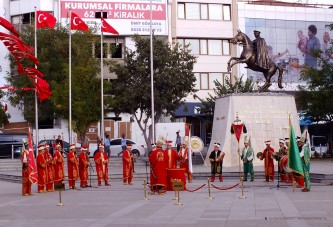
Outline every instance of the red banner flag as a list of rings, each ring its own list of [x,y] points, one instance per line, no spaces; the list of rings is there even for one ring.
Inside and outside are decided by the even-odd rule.
[[[243,128],[244,124],[232,124],[232,129],[235,135],[238,142],[239,142],[241,135],[243,131]]]
[[[104,18],[101,18],[101,32],[105,32],[119,35],[118,31],[117,31],[109,24],[108,24]]]
[[[41,102],[46,99],[47,99],[52,95],[52,91],[50,90],[49,85],[46,80],[39,78],[37,78],[37,83],[35,83],[34,79],[32,79],[35,85],[36,90],[38,95],[39,101]]]
[[[28,76],[33,78],[40,77],[42,78],[43,77],[43,73],[38,70],[39,69],[33,68],[24,68],[24,71]]]
[[[86,23],[77,15],[75,13],[71,13],[71,30],[77,30],[88,31],[88,27]]]
[[[29,127],[28,138],[28,148],[29,152],[28,156],[29,170],[29,179],[32,184],[33,184],[37,183],[38,179],[37,168],[35,163],[35,159],[34,155],[33,146],[32,136],[31,135],[30,129]]]
[[[47,12],[43,11],[37,11],[37,14],[36,19],[37,17],[36,24],[37,22],[36,27],[39,28],[43,28],[47,27],[50,28],[54,28],[56,23],[56,18],[51,14]]]
[[[13,33],[15,36],[19,37],[19,34],[11,23],[2,17],[0,17],[0,25],[1,25],[9,31]]]

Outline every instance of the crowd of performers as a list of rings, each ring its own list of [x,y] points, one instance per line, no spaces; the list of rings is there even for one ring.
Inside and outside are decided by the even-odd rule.
[[[280,177],[282,182],[287,183],[292,183],[296,180],[296,187],[303,188],[301,192],[309,192],[311,188],[310,178],[309,174],[310,168],[310,150],[305,137],[297,137],[298,148],[303,167],[304,177],[298,173],[292,171],[288,166],[288,156],[289,138],[281,139],[279,141],[279,147],[277,152],[271,146],[271,140],[265,141],[266,147],[262,152],[258,152],[257,156],[260,160],[264,161],[265,179],[266,182],[273,182],[275,173],[274,170],[274,160],[278,161],[278,169]],[[243,162],[244,176],[244,181],[247,181],[248,174],[250,173],[251,181],[255,180],[254,179],[253,162],[254,157],[254,153],[253,149],[249,146],[249,142],[245,137],[244,143],[244,147],[241,151],[240,157]]]
[[[165,191],[172,188],[172,181],[176,180],[185,182],[185,173],[187,174],[189,182],[192,182],[192,173],[189,172],[188,157],[188,151],[186,142],[183,142],[179,152],[172,149],[172,141],[167,141],[166,150],[163,150],[162,147],[165,141],[158,141],[155,147],[149,155],[150,169],[150,183],[151,193],[165,194]],[[57,143],[54,148],[54,155],[50,151],[49,144],[42,144],[38,146],[38,154],[36,160],[38,179],[38,192],[41,193],[55,191],[55,185],[62,184],[65,179],[65,162],[63,150],[61,143]],[[68,184],[70,189],[76,189],[76,180],[80,180],[80,187],[84,188],[88,186],[89,168],[92,168],[88,152],[88,146],[82,146],[80,154],[78,156],[75,144],[69,145],[69,151],[67,154],[67,176]],[[106,186],[110,186],[108,177],[109,173],[108,170],[109,158],[108,154],[104,151],[104,145],[100,144],[97,151],[94,154],[94,160],[96,169],[96,173],[98,181],[98,186],[102,186],[102,182]],[[123,185],[132,185],[134,166],[134,158],[131,144],[127,144],[122,156],[123,168]],[[21,154],[22,170],[22,195],[25,196],[31,195],[31,183],[29,179],[29,163],[26,159],[28,150],[24,148]],[[168,177],[167,172],[170,170],[171,175]],[[177,173],[175,178],[169,178],[175,175],[174,172]],[[27,145],[23,147],[29,147]]]
[[[54,155],[50,151],[49,144],[42,144],[38,146],[38,154],[36,160],[38,179],[38,192],[41,193],[55,191],[55,185],[62,184],[65,179],[65,175],[64,164],[65,166],[64,155],[62,145],[59,143],[54,146]],[[75,143],[69,146],[69,151],[67,154],[67,163],[68,183],[70,189],[76,189],[76,180],[80,179],[80,187],[84,188],[88,186],[88,172],[89,168],[92,168],[88,154],[88,146],[82,146],[79,156],[77,156]],[[108,167],[109,157],[104,151],[104,145],[100,145],[94,156],[94,159],[98,181],[98,186],[102,185],[103,180],[106,186],[110,186],[108,179]],[[25,196],[31,195],[31,183],[29,179],[29,163],[26,159],[28,151],[26,144],[21,154],[22,170],[22,195]]]

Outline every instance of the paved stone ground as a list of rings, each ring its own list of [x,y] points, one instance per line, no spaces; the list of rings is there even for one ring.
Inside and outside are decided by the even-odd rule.
[[[293,191],[290,185],[280,184],[286,188],[276,188],[277,182],[264,183],[262,179],[256,178],[254,182],[245,182],[244,199],[240,199],[242,191],[240,186],[227,190],[218,190],[211,187],[211,195],[214,199],[208,199],[208,189],[207,185],[195,192],[180,191],[180,202],[184,205],[176,205],[175,193],[170,191],[163,195],[147,195],[149,200],[144,200],[143,179],[136,178],[133,185],[123,185],[119,178],[111,182],[111,187],[102,186],[76,190],[67,190],[61,193],[63,206],[56,206],[59,202],[59,192],[43,193],[36,193],[32,196],[28,197],[21,196],[21,184],[0,181],[0,226],[45,226],[49,227],[70,226],[162,226],[238,226],[289,226],[293,227],[316,226],[333,226],[333,187],[322,184],[313,184],[311,192],[303,193],[298,188]],[[333,162],[329,160],[324,162],[313,162],[313,169],[318,173],[333,173]],[[235,177],[229,177],[223,182],[214,182],[215,186],[225,188],[237,184],[239,179]],[[194,189],[208,182],[203,179],[195,179],[193,183],[187,185],[189,189]],[[146,167],[142,166],[135,170],[144,173]],[[193,169],[207,168],[196,166]],[[97,182],[93,180],[92,185],[95,186]],[[32,190],[36,192],[36,185]]]

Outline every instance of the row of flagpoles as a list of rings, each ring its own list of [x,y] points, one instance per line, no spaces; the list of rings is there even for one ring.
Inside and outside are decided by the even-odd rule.
[[[0,16],[0,24],[14,35],[11,35],[0,32],[0,39],[8,49],[16,61],[19,75],[24,73],[29,76],[34,84],[35,88],[25,87],[18,89],[7,86],[0,87],[0,89],[9,89],[10,91],[21,90],[35,90],[35,101],[36,141],[36,145],[38,142],[38,107],[37,96],[40,102],[48,98],[52,93],[47,82],[43,79],[43,73],[38,70],[37,48],[37,29],[44,28],[49,28],[54,29],[57,20],[53,15],[45,11],[35,10],[35,37],[34,56],[32,55],[33,51],[32,47],[28,46],[19,38],[19,34],[11,23]],[[70,21],[69,26],[69,96],[69,142],[72,143],[72,117],[71,94],[71,58],[72,60],[71,51],[71,31],[74,30],[88,31],[89,29],[86,23],[76,14],[70,11],[69,14]],[[114,34],[119,34],[111,25],[107,23],[105,19],[101,17],[101,101],[102,114],[101,124],[103,124],[104,115],[103,90],[103,32],[106,32]],[[21,59],[29,59],[34,63],[35,67],[33,68],[24,67],[21,63]]]

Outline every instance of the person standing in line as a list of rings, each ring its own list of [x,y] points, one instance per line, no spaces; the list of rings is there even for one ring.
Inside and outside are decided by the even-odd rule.
[[[262,156],[259,158],[262,160],[264,160],[265,178],[266,183],[267,182],[272,181],[273,183],[274,179],[274,164],[272,156],[273,156],[274,150],[271,146],[270,148],[271,140],[267,140],[266,142],[265,140],[266,147],[264,151],[262,152]]]
[[[23,145],[22,152],[20,157],[22,166],[22,196],[27,196],[32,195],[31,190],[32,184],[29,178],[29,168],[31,168],[29,162],[28,155],[29,157],[28,145],[29,145],[26,139],[23,139]]]
[[[162,149],[163,141],[158,141],[156,145],[156,149],[152,151],[149,157],[150,167],[150,186],[151,192],[149,193],[153,194],[157,193],[161,195],[166,193],[167,185],[167,175],[166,170],[167,164],[164,151]]]
[[[54,168],[55,172],[54,181],[55,186],[57,184],[61,184],[65,177],[64,172],[64,159],[62,153],[61,154],[62,148],[60,144],[57,144],[55,147],[54,160],[55,164]]]
[[[182,142],[182,147],[180,151],[179,150],[180,167],[185,169],[185,173],[187,174],[188,178],[188,182],[191,183],[193,179],[192,178],[192,174],[189,170],[189,164],[188,153],[187,142],[185,141]]]
[[[310,150],[308,144],[306,143],[306,139],[305,137],[301,137],[300,142],[299,142],[302,147],[300,155],[303,167],[304,174],[304,178],[305,186],[302,190],[302,192],[309,192],[311,188],[310,175],[309,176],[310,170]]]
[[[251,181],[255,180],[254,179],[254,175],[253,164],[254,153],[253,148],[249,146],[249,139],[246,137],[244,140],[244,147],[242,150],[241,159],[243,162],[244,180],[245,181],[247,181],[248,172],[251,176]]]
[[[105,150],[106,154],[107,152],[107,154],[109,158],[111,154],[110,151],[111,153],[110,148],[110,139],[108,134],[107,134],[105,140],[104,139]]]
[[[90,163],[89,158],[87,154],[88,146],[82,146],[81,151],[79,157],[79,169],[80,183],[80,187],[83,188],[87,187],[88,185],[88,170]]]
[[[177,152],[178,151],[173,150],[172,147],[172,141],[167,141],[167,147],[165,151],[165,155],[167,162],[167,169],[173,169],[177,168],[177,161],[181,159],[180,158]]]
[[[175,145],[178,153],[180,151],[181,145],[181,136],[179,135],[180,131],[179,130],[176,132],[176,136]]]
[[[47,178],[46,191],[49,192],[55,192],[54,187],[53,182],[54,184],[54,162],[53,157],[50,151],[50,148],[49,144],[45,144],[45,158],[47,165]]]
[[[47,180],[47,170],[46,166],[47,164],[45,158],[44,152],[45,146],[46,145],[42,144],[38,146],[37,166],[38,178],[38,191],[39,193],[43,193],[46,192],[45,188]]]
[[[104,145],[100,144],[99,146],[99,150],[98,151],[94,157],[94,159],[96,167],[96,171],[98,179],[98,186],[101,186],[101,182],[103,178],[105,182],[105,186],[110,186],[109,182],[108,181],[108,167],[109,159],[107,155],[104,151]]]
[[[69,189],[74,189],[76,188],[75,183],[79,176],[79,173],[78,162],[76,154],[76,148],[75,144],[71,144],[69,148],[70,150],[67,156],[68,172]]]
[[[132,185],[133,173],[133,155],[131,151],[132,147],[132,144],[128,144],[126,150],[123,151],[122,159],[123,165],[123,184],[125,185],[130,184],[128,185]]]
[[[211,163],[211,182],[214,182],[215,180],[215,176],[218,175],[220,183],[221,182],[223,181],[222,171],[223,159],[225,155],[225,153],[220,150],[219,151],[220,144],[218,143],[214,143],[214,150],[210,153],[209,158],[209,159]]]
[[[122,133],[121,140],[121,147],[122,151],[118,153],[118,157],[122,154],[125,149],[126,151],[126,143],[127,145],[126,134],[124,133]]]

